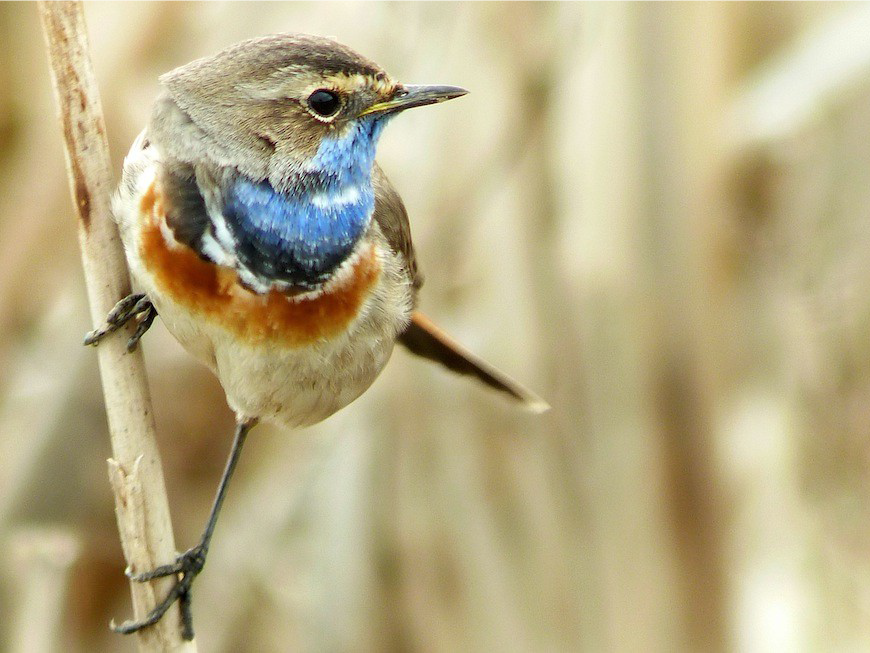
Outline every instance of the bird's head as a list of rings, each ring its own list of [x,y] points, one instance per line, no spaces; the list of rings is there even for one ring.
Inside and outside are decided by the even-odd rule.
[[[466,94],[465,89],[449,86],[411,86],[396,82],[379,66],[337,42],[325,38],[294,34],[280,34],[244,41],[213,56],[192,62],[160,77],[167,91],[158,102],[150,126],[161,146],[170,148],[172,155],[185,160],[206,157],[218,165],[233,167],[254,180],[268,179],[277,190],[285,188],[300,174],[321,169],[330,175],[359,166],[371,168],[378,136],[388,118],[405,109],[437,103]]]

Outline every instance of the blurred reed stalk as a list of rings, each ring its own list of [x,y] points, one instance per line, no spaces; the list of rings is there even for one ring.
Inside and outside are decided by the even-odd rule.
[[[10,653],[45,653],[62,649],[58,644],[63,640],[60,636],[69,572],[79,555],[81,544],[77,537],[63,529],[39,528],[20,529],[10,538],[11,566],[17,586],[15,609],[12,618],[12,639],[9,649]]]
[[[119,236],[110,215],[110,197],[113,181],[103,114],[89,51],[82,2],[38,2],[56,100],[63,132],[69,181],[78,218],[78,232],[93,324],[100,325],[117,300],[130,293],[129,277]],[[109,337],[97,349],[113,454],[109,464],[121,541],[131,571],[142,571],[174,561],[175,553],[174,540],[160,460],[156,444],[154,418],[140,349],[128,355],[123,337]],[[195,643],[181,640],[180,613],[175,605],[159,623],[136,634],[141,651],[170,650],[195,651]],[[141,620],[168,592],[174,579],[167,578],[149,583],[130,583],[135,616]]]

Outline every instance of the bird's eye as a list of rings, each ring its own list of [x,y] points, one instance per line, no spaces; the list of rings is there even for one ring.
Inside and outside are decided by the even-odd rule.
[[[329,90],[320,89],[313,92],[308,98],[308,104],[312,111],[323,117],[329,117],[335,114],[339,109],[341,102],[340,98],[337,93]]]

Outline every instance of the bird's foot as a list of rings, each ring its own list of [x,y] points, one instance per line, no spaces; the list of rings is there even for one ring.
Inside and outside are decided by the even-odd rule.
[[[85,345],[97,345],[107,335],[119,329],[136,316],[141,316],[136,329],[127,344],[127,351],[132,352],[145,332],[149,329],[157,315],[156,309],[146,295],[142,293],[135,293],[129,295],[118,302],[107,316],[105,325],[86,334],[84,341]]]
[[[163,565],[147,572],[133,575],[129,570],[125,573],[132,581],[145,582],[158,578],[176,575],[176,582],[164,600],[160,603],[142,620],[128,620],[118,625],[111,623],[110,627],[115,633],[130,634],[157,623],[165,614],[175,601],[179,601],[182,623],[182,637],[186,640],[192,640],[194,636],[191,606],[191,585],[204,566],[208,549],[201,543],[178,556],[174,563]]]

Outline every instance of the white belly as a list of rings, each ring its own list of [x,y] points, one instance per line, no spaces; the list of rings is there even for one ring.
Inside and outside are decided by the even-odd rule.
[[[247,345],[221,328],[205,324],[180,306],[148,288],[145,282],[142,289],[148,292],[167,328],[188,351],[208,365],[218,377],[226,393],[228,404],[241,417],[256,417],[277,422],[288,427],[304,426],[319,422],[350,403],[368,388],[389,360],[395,339],[395,324],[381,324],[373,318],[361,318],[352,330],[332,340],[298,348],[290,348],[277,344]]]

